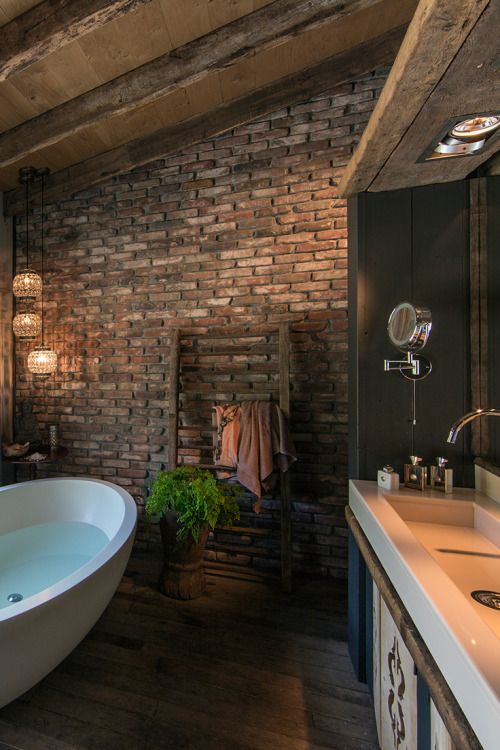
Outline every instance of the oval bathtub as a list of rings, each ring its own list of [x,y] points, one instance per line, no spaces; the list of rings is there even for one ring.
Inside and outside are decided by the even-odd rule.
[[[70,653],[96,622],[111,599],[122,577],[133,544],[137,514],[135,502],[129,494],[118,486],[99,480],[59,478],[32,481],[0,488],[0,666],[2,677],[0,681],[0,707],[15,699],[39,681]]]

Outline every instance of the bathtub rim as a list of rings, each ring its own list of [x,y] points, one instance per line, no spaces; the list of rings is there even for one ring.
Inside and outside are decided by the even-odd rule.
[[[42,483],[70,482],[87,483],[100,486],[105,486],[116,492],[121,498],[124,504],[124,515],[118,530],[100,552],[73,572],[41,591],[19,602],[0,609],[0,623],[13,619],[39,606],[43,605],[78,585],[107,563],[124,547],[135,532],[137,523],[137,506],[135,501],[128,491],[113,483],[103,480],[84,477],[56,477],[34,480],[27,482],[10,484],[0,487],[0,493],[9,489],[18,488],[22,485],[36,485]]]

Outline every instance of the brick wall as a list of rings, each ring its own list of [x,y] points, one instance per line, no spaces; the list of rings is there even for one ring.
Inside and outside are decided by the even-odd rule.
[[[337,183],[368,119],[384,80],[383,70],[301,103],[118,177],[46,209],[45,300],[47,339],[60,353],[58,374],[43,383],[34,382],[24,368],[29,345],[17,344],[17,396],[32,398],[40,424],[58,423],[62,443],[70,449],[67,461],[52,471],[107,479],[126,487],[142,505],[148,480],[166,464],[170,332],[173,326],[183,329],[181,388],[192,395],[184,395],[180,444],[183,460],[198,460],[210,431],[210,407],[215,398],[268,397],[276,390],[274,326],[283,320],[291,323],[291,422],[299,459],[292,476],[295,566],[307,572],[344,577],[346,565],[346,534],[342,511],[347,494],[347,250],[346,203],[337,196]],[[278,566],[278,499],[270,495],[259,518],[251,513],[248,499],[243,501],[242,530],[218,533],[207,552],[210,560],[268,570]],[[193,367],[192,347],[198,333],[225,333],[229,324],[254,335],[252,361],[243,352],[211,358],[213,372],[208,375]],[[39,243],[40,214],[35,212],[33,229]],[[151,544],[151,534],[140,533],[137,545]],[[19,223],[19,247],[23,247],[23,222]],[[189,409],[189,398],[198,400],[200,408]],[[245,345],[237,336],[230,342],[236,347]]]

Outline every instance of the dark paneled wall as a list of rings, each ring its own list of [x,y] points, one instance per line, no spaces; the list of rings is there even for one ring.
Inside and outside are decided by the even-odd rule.
[[[430,462],[438,455],[446,455],[454,469],[456,484],[471,484],[473,476],[467,436],[460,436],[456,446],[447,446],[446,439],[451,423],[470,408],[469,355],[469,253],[468,187],[466,181],[409,190],[362,194],[351,200],[349,207],[350,265],[350,300],[349,304],[350,346],[350,477],[376,479],[376,470],[389,462],[401,473],[408,455],[414,452]],[[406,300],[428,306],[432,311],[433,329],[424,353],[432,362],[433,372],[415,385],[417,424],[411,432],[413,384],[398,373],[386,373],[383,369],[383,358],[398,359],[398,352],[389,341],[387,334],[387,320],[395,305]]]
[[[487,240],[488,244],[488,374],[489,406],[500,408],[500,177],[488,178],[487,186],[488,218]],[[500,419],[489,419],[489,449],[488,456],[496,465],[500,467]]]

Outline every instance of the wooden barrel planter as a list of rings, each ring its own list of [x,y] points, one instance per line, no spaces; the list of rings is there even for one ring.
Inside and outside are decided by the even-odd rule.
[[[163,548],[164,564],[160,576],[159,586],[162,593],[173,598],[185,600],[197,598],[202,594],[206,586],[203,562],[203,557],[209,534],[208,526],[202,527],[198,543],[190,534],[184,542],[177,539],[178,523],[177,524],[178,514],[172,511],[165,514],[160,520],[160,529]]]

